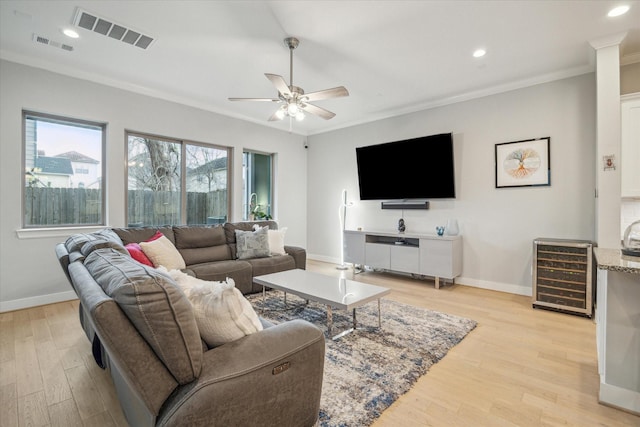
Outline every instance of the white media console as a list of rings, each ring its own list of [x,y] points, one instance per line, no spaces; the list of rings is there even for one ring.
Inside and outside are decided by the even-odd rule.
[[[361,265],[379,269],[435,277],[435,288],[438,290],[441,278],[453,281],[462,273],[462,236],[443,236],[424,234],[400,233],[354,230],[344,230],[344,261],[356,265]]]

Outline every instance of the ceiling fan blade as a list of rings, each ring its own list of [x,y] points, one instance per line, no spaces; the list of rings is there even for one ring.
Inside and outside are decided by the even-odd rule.
[[[292,94],[289,87],[286,82],[282,76],[273,74],[265,73],[265,76],[268,78],[281,94],[291,98]]]
[[[312,104],[310,104],[304,103],[306,104],[302,104],[302,109],[307,112],[318,116],[326,120],[328,120],[334,117],[335,113],[325,109]]]
[[[284,116],[278,116],[277,112],[281,110],[278,109],[269,117],[268,121],[278,121],[282,120]]]
[[[329,89],[313,92],[303,95],[304,99],[310,101],[316,101],[325,99],[349,96],[349,91],[343,86],[339,86],[341,87],[337,87]]]
[[[278,102],[281,100],[278,98],[231,98],[231,97],[227,100],[234,101],[252,101],[271,102]]]

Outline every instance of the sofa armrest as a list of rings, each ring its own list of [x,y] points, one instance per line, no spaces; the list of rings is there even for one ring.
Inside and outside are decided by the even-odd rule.
[[[306,251],[304,248],[293,246],[289,246],[285,245],[284,248],[286,253],[294,258],[296,268],[301,269],[306,269]]]
[[[56,244],[55,250],[56,256],[59,262],[61,267],[73,289],[76,291],[68,271],[68,267],[70,262],[69,253],[66,247],[63,243]]]
[[[294,320],[270,327],[259,332],[210,350],[205,353],[200,377],[191,383],[180,387],[166,402],[157,422],[157,426],[208,425],[214,420],[216,425],[251,425],[293,427],[314,425],[318,417],[323,375],[325,346],[324,335],[318,328],[303,320]]]

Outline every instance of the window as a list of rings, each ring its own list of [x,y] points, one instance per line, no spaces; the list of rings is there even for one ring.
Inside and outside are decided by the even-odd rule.
[[[106,130],[106,124],[23,111],[24,168],[23,228],[62,226],[104,225],[104,170],[103,158]],[[85,171],[80,178],[75,170]]]
[[[127,134],[128,167],[127,190],[127,223],[131,226],[195,224],[213,224],[224,223],[228,217],[228,185],[230,148],[192,143],[166,138],[131,133]]]
[[[262,219],[272,219],[272,172],[273,156],[268,154],[264,154],[253,152],[243,152],[243,177],[244,181],[243,190],[244,205],[243,220]]]

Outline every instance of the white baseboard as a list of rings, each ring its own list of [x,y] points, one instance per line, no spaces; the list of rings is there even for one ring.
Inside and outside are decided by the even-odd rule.
[[[467,286],[509,293],[519,295],[532,296],[532,289],[531,285],[526,286],[476,279],[461,276],[455,279],[455,282]],[[328,257],[314,254],[307,254],[308,259],[329,263],[340,264],[340,260],[332,257]]]
[[[76,294],[73,290],[58,293],[39,296],[7,301],[0,301],[0,313],[34,307],[48,304],[78,299]]]
[[[329,263],[336,264],[341,264],[340,258],[336,258],[319,255],[313,254],[309,254],[308,252],[307,257],[307,258],[312,260]]]
[[[526,286],[507,283],[489,281],[478,279],[469,278],[461,276],[461,277],[456,278],[456,282],[463,284],[467,286],[475,287],[484,289],[497,291],[526,296],[532,296],[532,289],[531,285]]]

